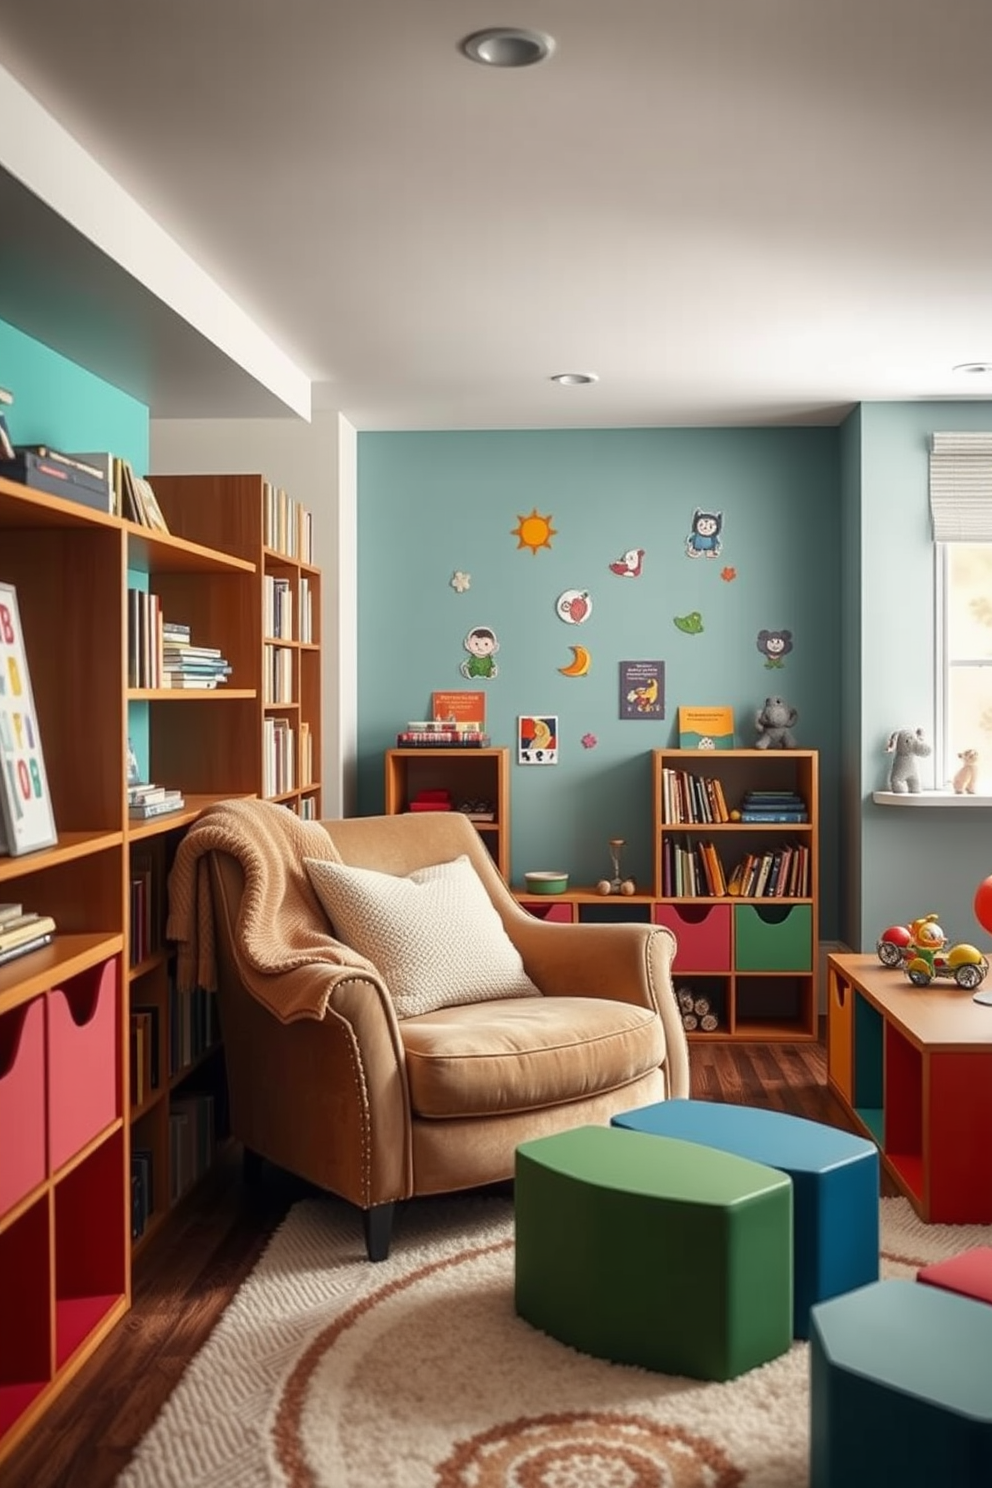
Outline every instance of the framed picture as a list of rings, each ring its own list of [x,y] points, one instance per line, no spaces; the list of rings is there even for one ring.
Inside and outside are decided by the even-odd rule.
[[[57,838],[21,626],[15,588],[0,582],[0,852],[14,856],[56,844]]]
[[[517,758],[519,764],[536,765],[549,765],[558,763],[558,716],[519,716],[517,732]]]

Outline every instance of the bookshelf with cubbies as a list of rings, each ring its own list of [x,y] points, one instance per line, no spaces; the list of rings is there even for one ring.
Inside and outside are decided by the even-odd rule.
[[[0,859],[0,900],[52,915],[58,928],[50,945],[0,965],[0,1330],[0,1461],[41,1415],[130,1306],[132,1257],[207,1159],[224,1120],[223,1064],[209,1006],[185,1008],[170,990],[170,965],[163,924],[166,880],[175,845],[202,808],[218,798],[257,793],[262,775],[258,720],[261,622],[254,609],[259,574],[255,560],[0,479],[0,577],[16,590],[57,836],[55,845]],[[149,593],[164,619],[185,619],[224,650],[233,668],[227,683],[212,689],[162,687],[158,671],[129,676],[128,588]],[[183,808],[150,820],[130,820],[125,782],[128,739],[140,721],[145,772],[184,791]],[[139,1227],[132,1188],[140,1166],[145,1168],[146,1213]],[[170,1139],[170,1132],[202,1110],[189,1138]]]
[[[717,1019],[710,1033],[690,1023],[690,1036],[770,1040],[816,1039],[818,1032],[816,969],[818,937],[818,754],[810,750],[659,750],[653,751],[653,807],[656,896],[651,918],[674,931],[679,947],[675,964],[676,991],[689,1018],[704,1003],[706,1020]],[[762,809],[762,800],[782,802],[781,808]]]

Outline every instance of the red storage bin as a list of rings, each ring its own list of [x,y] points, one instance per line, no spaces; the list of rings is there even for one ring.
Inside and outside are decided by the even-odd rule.
[[[679,973],[729,971],[731,964],[731,905],[659,904],[653,906],[653,922],[667,928],[675,934],[678,944],[674,966]]]
[[[116,960],[110,960],[86,971],[47,995],[49,1159],[50,1171],[56,1170],[119,1114],[119,1084],[117,1020],[118,969]]]
[[[556,902],[548,903],[546,898],[539,898],[535,900],[520,901],[520,905],[533,916],[544,921],[558,923],[572,923],[573,915],[571,902]]]
[[[0,1216],[45,1178],[45,1046],[44,999],[40,997],[0,1018]]]

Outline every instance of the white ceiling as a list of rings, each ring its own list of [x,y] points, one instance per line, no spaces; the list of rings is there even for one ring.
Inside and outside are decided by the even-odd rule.
[[[229,0],[0,0],[0,61],[312,379],[314,406],[340,409],[359,429],[805,423],[836,423],[855,401],[992,395],[992,380],[951,372],[955,363],[992,358],[992,2],[985,0]],[[248,379],[183,324],[171,324],[131,285],[129,314],[150,321],[156,367],[148,386],[153,415],[271,411]],[[514,72],[474,66],[458,52],[460,38],[488,24],[544,28],[558,43],[548,63]],[[11,180],[0,194],[0,248],[37,204]],[[597,385],[563,391],[549,374],[577,369],[599,373]],[[16,276],[7,278],[0,314],[18,324]]]

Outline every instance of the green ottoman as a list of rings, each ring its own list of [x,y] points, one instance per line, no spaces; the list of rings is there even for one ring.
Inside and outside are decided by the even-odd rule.
[[[787,1351],[792,1340],[792,1184],[788,1176],[767,1166],[694,1143],[611,1127],[585,1126],[518,1146],[515,1177],[515,1304],[519,1316],[560,1341],[592,1355],[661,1372],[719,1381],[730,1379]]]

